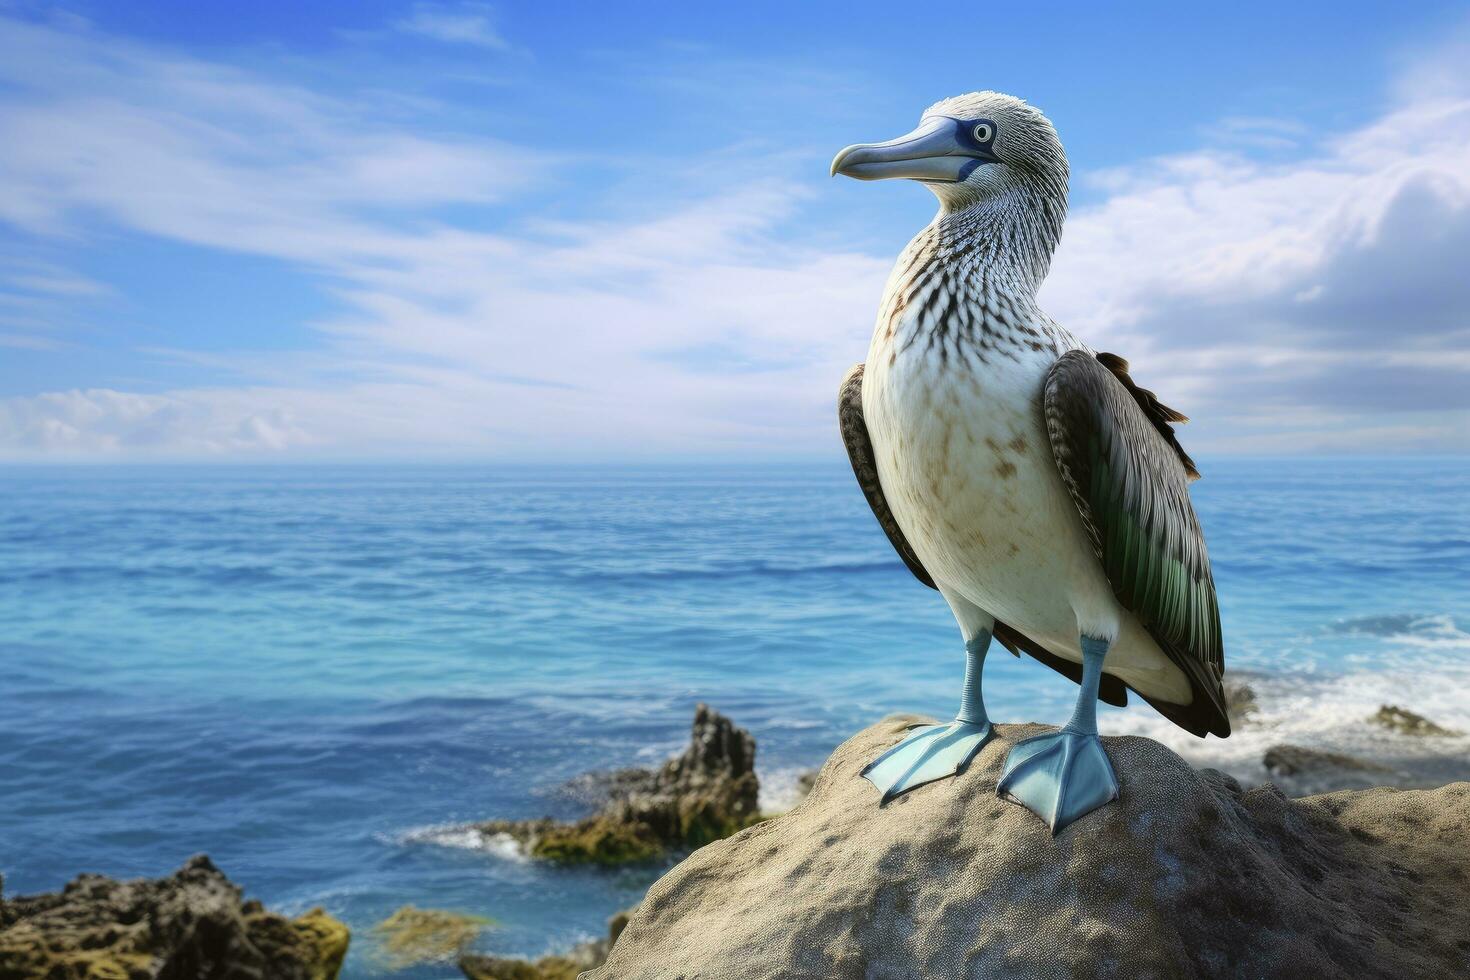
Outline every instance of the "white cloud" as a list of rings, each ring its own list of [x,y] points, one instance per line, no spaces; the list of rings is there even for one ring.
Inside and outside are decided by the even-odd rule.
[[[492,8],[488,4],[468,2],[455,4],[422,2],[414,5],[408,16],[393,23],[394,28],[405,33],[418,35],[441,42],[471,45],[496,50],[507,50],[509,45],[496,28]]]
[[[491,205],[538,183],[545,156],[489,139],[423,135],[361,103],[73,28],[0,23],[0,81],[15,90],[0,101],[0,158],[0,219],[52,241],[87,235],[98,223],[201,246],[267,255],[316,272],[341,309],[313,325],[325,342],[309,351],[168,354],[240,376],[240,384],[147,393],[79,389],[0,401],[0,455],[127,457],[260,454],[499,454],[574,458],[678,453],[763,455],[835,452],[832,390],[847,366],[862,356],[890,257],[801,243],[801,218],[821,228],[821,200],[806,187],[775,176],[722,185],[713,197],[651,207],[631,219],[538,220],[513,233],[455,226],[445,206]],[[1460,271],[1470,240],[1470,98],[1437,95],[1403,103],[1361,129],[1315,145],[1298,125],[1234,119],[1225,130],[1295,142],[1293,159],[1272,161],[1207,149],[1092,176],[1105,199],[1073,214],[1043,299],[1052,315],[1095,345],[1128,355],[1142,380],[1200,420],[1188,432],[1191,450],[1323,451],[1463,448],[1468,288]],[[30,301],[48,303],[89,281],[49,267],[32,273]],[[14,321],[0,343],[58,344],[55,332]]]
[[[224,392],[224,398],[199,398],[187,393],[145,395],[101,389],[50,393],[34,397],[0,400],[0,429],[8,444],[19,450],[42,450],[49,454],[90,456],[162,450],[187,454],[259,450],[282,450],[309,443],[309,437],[295,425],[288,409],[264,409],[241,403],[243,392]]]
[[[32,76],[16,65],[8,80],[29,89],[29,98],[0,101],[0,140],[23,149],[0,160],[0,217],[43,236],[78,234],[95,219],[187,243],[272,256],[322,271],[346,310],[318,325],[331,341],[325,352],[208,358],[268,384],[139,395],[110,391],[75,391],[9,400],[0,414],[0,446],[14,456],[49,452],[160,455],[289,450],[353,453],[426,449],[533,454],[565,452],[799,451],[830,442],[830,402],[836,380],[863,349],[887,260],[782,244],[778,232],[801,205],[802,191],[782,181],[757,182],[632,222],[540,222],[532,234],[513,237],[425,221],[384,220],[384,207],[487,202],[528,180],[535,155],[490,142],[432,140],[387,129],[357,107],[208,64],[180,61],[106,38],[11,24],[0,27],[0,48],[46,49],[87,70]],[[738,378],[707,362],[721,350],[764,352],[746,359]]]
[[[1321,143],[1315,152],[1284,163],[1208,151],[1154,160],[1101,175],[1107,198],[1072,215],[1042,299],[1052,314],[1100,347],[1125,353],[1148,384],[1202,421],[1189,432],[1192,447],[1278,451],[1470,449],[1470,374],[1463,354],[1470,329],[1470,283],[1462,272],[1470,237],[1470,95],[1406,101],[1365,126]],[[1392,413],[1439,412],[1435,421],[1399,427]],[[1315,431],[1301,423],[1319,409],[1334,413],[1330,431]],[[1263,411],[1278,429],[1273,433],[1251,424],[1251,413]]]

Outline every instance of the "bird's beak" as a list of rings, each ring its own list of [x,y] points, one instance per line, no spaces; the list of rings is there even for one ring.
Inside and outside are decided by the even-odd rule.
[[[922,120],[918,128],[899,138],[879,143],[851,145],[839,152],[832,161],[830,175],[841,174],[861,180],[905,178],[928,182],[950,183],[964,180],[979,164],[996,160],[987,150],[964,139],[959,121],[945,116],[930,116]]]

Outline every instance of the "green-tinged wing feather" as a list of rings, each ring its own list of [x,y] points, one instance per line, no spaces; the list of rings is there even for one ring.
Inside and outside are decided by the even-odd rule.
[[[1223,658],[1218,606],[1205,543],[1188,494],[1188,482],[1198,474],[1174,438],[1169,423],[1183,418],[1131,382],[1121,358],[1072,350],[1057,360],[1046,378],[1044,406],[1049,439],[1061,475],[1077,507],[1098,558],[1120,603],[1133,613],[1190,681],[1194,699],[1185,706],[1148,698],[1167,717],[1196,734],[1229,735],[1222,684]]]

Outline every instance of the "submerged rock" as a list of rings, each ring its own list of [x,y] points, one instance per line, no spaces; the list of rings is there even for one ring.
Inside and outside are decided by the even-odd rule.
[[[696,847],[728,836],[758,821],[758,781],[754,767],[756,743],[751,735],[702,703],[696,709],[689,747],[658,770],[620,770],[601,783],[585,780],[607,797],[600,811],[573,824],[547,818],[527,821],[486,821],[472,826],[485,837],[506,836],[518,842],[531,856],[564,862],[613,864],[650,859],[677,847]]]
[[[1360,789],[1398,784],[1402,779],[1402,774],[1387,766],[1348,754],[1289,744],[1279,744],[1268,748],[1263,754],[1262,763],[1272,781],[1288,795],[1297,796],[1348,789]]]
[[[900,737],[907,721],[890,719],[860,733],[839,748],[820,771],[811,795],[793,810],[694,853],[655,883],[604,965],[588,975],[596,980],[690,977],[790,978],[1047,977],[1287,977],[1344,978],[1466,975],[1470,955],[1470,783],[1427,791],[1367,790],[1290,800],[1270,785],[1245,791],[1233,778],[1212,770],[1197,770],[1155,741],[1134,736],[1103,739],[1121,783],[1121,799],[1081,818],[1055,836],[1034,814],[995,795],[997,777],[1011,743],[1043,728],[1007,725],[962,773],[883,803],[859,770]]]
[[[1470,755],[1452,739],[1388,737],[1359,724],[1355,730],[1339,733],[1324,747],[1282,743],[1268,746],[1260,757],[1260,770],[1235,772],[1237,776],[1253,783],[1264,776],[1292,797],[1342,790],[1384,786],[1402,789],[1429,789],[1453,782],[1470,780]]]
[[[1263,765],[1274,774],[1290,776],[1306,774],[1322,770],[1333,769],[1355,772],[1382,774],[1393,772],[1388,767],[1350,755],[1288,744],[1269,747],[1263,755]]]
[[[598,967],[606,960],[612,947],[616,943],[636,907],[617,912],[608,922],[608,933],[606,937],[579,944],[567,953],[545,956],[533,961],[520,958],[506,958],[477,954],[464,955],[459,962],[460,968],[469,980],[574,980],[581,973]]]
[[[1416,713],[1398,706],[1385,704],[1368,720],[1373,723],[1391,731],[1406,735],[1426,737],[1458,737],[1466,733],[1443,727]]]
[[[458,957],[492,921],[486,917],[436,909],[420,909],[410,905],[401,907],[373,928],[378,941],[377,957],[391,970],[401,970],[417,964],[450,961]]]
[[[317,908],[293,920],[266,910],[257,902],[241,902],[241,891],[202,854],[168,878],[120,881],[96,874],[79,875],[59,893],[0,899],[0,980],[151,980],[331,980],[337,976],[347,951],[350,935],[347,927]]]

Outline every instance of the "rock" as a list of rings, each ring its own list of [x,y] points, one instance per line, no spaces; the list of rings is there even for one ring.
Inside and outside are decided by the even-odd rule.
[[[1385,704],[1368,720],[1386,729],[1405,735],[1428,737],[1458,737],[1466,733],[1443,727],[1418,714],[1398,706]]]
[[[582,972],[596,968],[604,962],[626,926],[636,907],[618,912],[608,920],[608,937],[580,944],[565,954],[547,956],[534,961],[517,958],[505,958],[476,954],[461,956],[459,966],[469,980],[574,980]]]
[[[554,790],[552,795],[587,805],[600,807],[615,799],[642,792],[652,792],[656,787],[659,772],[650,769],[626,768],[612,771],[598,771],[580,774]]]
[[[67,884],[61,893],[0,899],[0,980],[201,980],[331,980],[337,976],[348,949],[349,930],[318,908],[292,920],[266,910],[257,902],[241,902],[241,891],[204,856],[200,854],[167,879],[122,881],[87,873]]]
[[[609,797],[597,814],[571,824],[548,818],[528,821],[485,821],[472,827],[486,837],[505,835],[517,841],[531,856],[564,862],[614,864],[650,859],[678,847],[696,847],[728,836],[758,820],[758,780],[754,769],[755,741],[751,735],[702,703],[696,709],[689,747],[657,771],[621,770],[602,783],[589,779],[586,785],[604,788]]]
[[[492,921],[486,917],[433,909],[420,909],[410,905],[401,907],[373,928],[378,941],[378,957],[389,970],[398,971],[417,964],[452,960],[458,957]]]
[[[1246,682],[1227,677],[1224,682],[1224,687],[1227,715],[1233,725],[1243,724],[1249,716],[1256,713],[1258,709],[1257,695],[1253,687]]]
[[[632,917],[637,911],[636,905],[614,914],[608,921],[608,928],[609,932],[606,943],[603,959],[625,930]]]
[[[486,837],[504,836],[514,840],[521,850],[533,857],[566,863],[588,863],[614,865],[649,860],[664,854],[670,845],[653,825],[637,819],[635,814],[620,803],[614,803],[593,816],[574,823],[567,823],[549,818],[521,821],[484,821],[473,828]]]
[[[1456,739],[1445,738],[1409,738],[1388,736],[1367,725],[1356,725],[1345,731],[1335,732],[1329,746],[1320,748],[1289,744],[1271,745],[1260,758],[1264,775],[1291,797],[1341,790],[1388,786],[1400,789],[1427,789],[1453,782],[1470,780],[1470,756]],[[1241,770],[1235,774],[1252,782],[1261,778],[1261,770]]]
[[[350,929],[318,906],[291,920],[267,910],[257,902],[246,902],[245,907],[247,932],[251,941],[262,951],[270,965],[263,975],[271,980],[286,980],[300,976],[312,980],[335,980],[342,966],[349,947]],[[249,973],[230,973],[230,980],[237,976],[250,976]]]
[[[1296,775],[1322,768],[1338,768],[1352,771],[1373,772],[1389,772],[1386,767],[1348,755],[1286,744],[1268,748],[1264,755],[1263,763],[1269,771],[1283,775]]]
[[[1389,767],[1350,755],[1289,744],[1281,744],[1267,748],[1262,759],[1263,765],[1276,783],[1290,795],[1305,795],[1312,792],[1326,792],[1344,789],[1357,789],[1383,785],[1395,781],[1396,773]]]
[[[1270,784],[1247,791],[1225,774],[1194,768],[1153,740],[1135,736],[1103,739],[1121,783],[1121,799],[1081,818],[1055,837],[1036,815],[995,795],[997,777],[1011,744],[1044,728],[998,725],[1000,735],[957,777],[929,784],[880,806],[877,791],[858,775],[862,767],[899,739],[908,720],[888,720],[860,733],[838,749],[821,770],[811,795],[793,810],[695,852],[656,882],[606,961],[588,980],[649,980],[674,977],[759,978],[1169,977],[1334,978],[1465,976],[1470,962],[1470,783],[1423,791],[1376,789],[1289,800]]]

